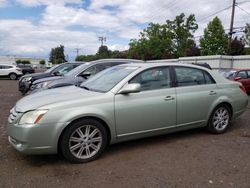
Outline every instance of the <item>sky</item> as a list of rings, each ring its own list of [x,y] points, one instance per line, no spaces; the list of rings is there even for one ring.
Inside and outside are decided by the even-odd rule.
[[[204,29],[214,16],[218,16],[222,21],[224,27],[227,33],[230,25],[230,20],[232,0],[0,0],[0,55],[12,55],[28,57],[33,57],[48,58],[51,48],[61,45],[65,45],[65,53],[70,59],[74,59],[76,55],[76,48],[79,48],[79,54],[95,54],[100,44],[98,37],[102,36],[106,37],[105,45],[112,50],[124,50],[128,49],[130,40],[138,37],[140,32],[147,27],[148,23],[163,23],[168,19],[172,20],[177,15],[183,12],[187,15],[191,14],[195,14],[199,29],[194,33],[195,39],[198,43],[200,37],[203,33]],[[235,12],[235,17],[234,28],[243,27],[246,23],[250,23],[250,0],[237,0],[237,4]],[[240,31],[237,35],[241,35]]]

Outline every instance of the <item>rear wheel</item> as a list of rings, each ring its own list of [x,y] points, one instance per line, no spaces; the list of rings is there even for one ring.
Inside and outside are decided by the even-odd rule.
[[[11,80],[16,80],[17,78],[17,74],[13,73],[11,73],[10,72],[9,77]]]
[[[224,104],[217,106],[212,113],[209,120],[208,125],[208,129],[211,133],[220,134],[225,132],[229,126],[230,124],[231,116],[231,112],[228,106]]]
[[[96,159],[102,154],[106,147],[107,143],[107,133],[104,127],[100,122],[93,119],[85,119],[76,122],[69,126],[64,132],[61,138],[60,145],[60,150],[64,157],[71,162],[76,163],[82,163],[91,161]]]

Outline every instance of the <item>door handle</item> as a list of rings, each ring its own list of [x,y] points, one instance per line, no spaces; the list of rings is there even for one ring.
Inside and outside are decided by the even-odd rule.
[[[172,96],[167,96],[163,99],[166,101],[174,100],[175,98]]]
[[[216,92],[215,91],[211,91],[210,90],[209,95],[216,95]]]

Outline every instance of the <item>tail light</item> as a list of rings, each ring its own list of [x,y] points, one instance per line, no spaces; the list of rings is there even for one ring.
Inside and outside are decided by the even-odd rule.
[[[246,90],[244,86],[242,85],[240,85],[239,88],[240,88],[242,92],[246,93]]]

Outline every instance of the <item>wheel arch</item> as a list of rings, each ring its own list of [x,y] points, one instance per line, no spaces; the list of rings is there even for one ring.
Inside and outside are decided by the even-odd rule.
[[[216,105],[214,105],[212,109],[211,109],[208,117],[207,120],[209,123],[209,120],[213,112],[217,107],[221,105],[225,105],[229,108],[230,112],[231,118],[233,117],[233,108],[232,104],[228,101],[218,101],[220,102],[216,103]]]
[[[68,125],[64,127],[60,133],[59,137],[57,141],[57,150],[60,154],[61,153],[60,150],[60,146],[59,148],[60,144],[59,144],[61,141],[63,133],[67,130],[68,126],[69,127],[76,122],[79,121],[86,119],[93,119],[101,123],[104,127],[107,132],[108,138],[108,145],[110,144],[111,138],[111,131],[107,123],[105,122],[107,121],[105,121],[99,117],[93,116],[85,116],[83,117],[79,117],[71,121]]]

